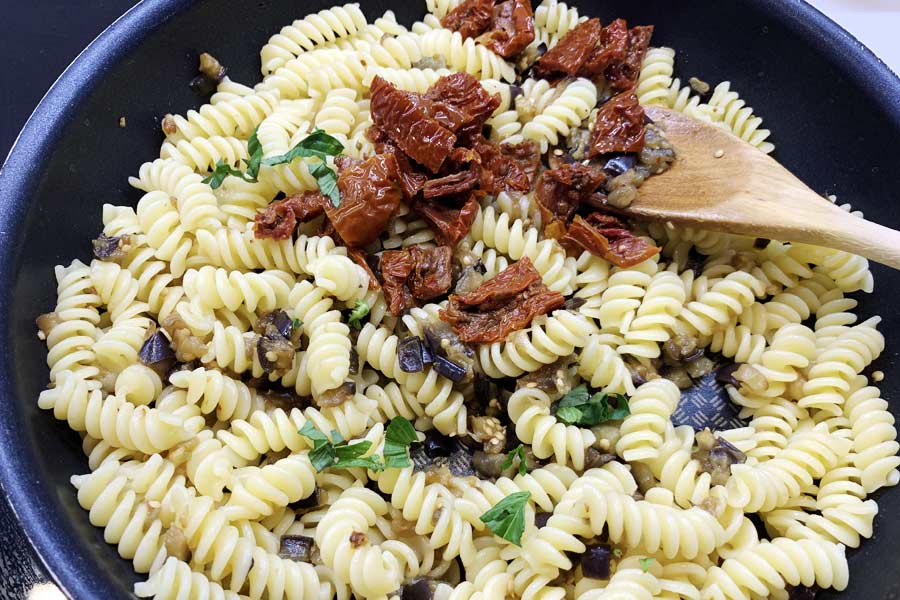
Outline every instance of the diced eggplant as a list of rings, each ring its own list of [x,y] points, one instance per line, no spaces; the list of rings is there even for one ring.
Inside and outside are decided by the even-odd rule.
[[[633,168],[637,162],[637,156],[634,154],[619,154],[608,159],[604,166],[604,171],[611,177],[615,177],[620,175]]]
[[[398,346],[398,361],[401,370],[408,373],[420,372],[424,370],[425,364],[423,358],[423,347],[422,340],[415,336],[409,336],[401,341]]]
[[[443,356],[437,355],[434,358],[434,368],[437,373],[456,383],[461,382],[466,376],[468,370],[464,367]]]
[[[314,538],[301,535],[282,535],[280,541],[280,546],[278,554],[280,558],[301,562],[312,563],[315,544]]]
[[[311,495],[307,497],[290,504],[290,508],[296,511],[303,511],[319,507],[321,505],[324,498],[321,488],[316,487]]]
[[[612,554],[611,547],[606,544],[589,545],[581,557],[581,566],[584,577],[595,579],[609,579],[611,572],[611,560]]]
[[[425,438],[423,442],[425,454],[431,459],[450,456],[456,447],[456,445],[453,439],[442,434],[436,430],[431,429],[425,433]]]
[[[544,511],[535,513],[535,526],[538,528],[542,528],[546,526],[552,514],[551,512],[542,512]]]
[[[275,338],[264,336],[259,336],[256,346],[257,356],[260,364],[265,372],[274,374],[285,373],[291,369],[294,357],[294,348],[292,343],[288,340],[279,336]]]
[[[741,383],[733,376],[740,366],[740,364],[735,363],[722,366],[716,372],[716,380],[724,384],[739,387]]]
[[[155,371],[161,378],[165,378],[169,371],[175,363],[176,359],[175,354],[171,347],[168,339],[162,331],[157,331],[144,342],[139,353],[139,358],[141,363]]]
[[[428,578],[420,578],[402,586],[400,590],[400,596],[401,600],[432,600],[434,596],[434,592],[436,587],[436,582]]]

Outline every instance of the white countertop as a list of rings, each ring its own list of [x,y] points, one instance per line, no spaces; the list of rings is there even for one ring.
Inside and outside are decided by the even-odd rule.
[[[827,15],[856,37],[867,46],[898,74],[900,74],[900,41],[897,36],[900,31],[900,0],[806,0]]]

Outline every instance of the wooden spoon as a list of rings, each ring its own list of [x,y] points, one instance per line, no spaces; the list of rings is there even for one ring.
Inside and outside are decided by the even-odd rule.
[[[665,173],[648,178],[640,188],[637,199],[623,212],[629,215],[718,231],[793,242],[800,242],[852,252],[900,270],[900,232],[850,215],[812,190],[775,160],[729,132],[711,124],[698,121],[679,112],[653,106],[646,110],[648,116],[663,129],[678,154],[675,164]]]

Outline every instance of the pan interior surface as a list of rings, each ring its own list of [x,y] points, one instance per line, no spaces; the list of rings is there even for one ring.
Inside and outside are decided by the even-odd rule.
[[[90,261],[90,240],[100,232],[103,203],[135,205],[141,195],[126,182],[145,161],[156,158],[161,141],[160,116],[199,107],[202,102],[186,85],[195,74],[197,54],[209,50],[228,68],[231,79],[251,84],[260,80],[258,50],[272,34],[293,20],[332,4],[317,0],[302,5],[284,0],[213,0],[197,3],[181,0],[142,2],[104,33],[66,72],[34,113],[0,174],[0,249],[1,321],[6,351],[0,364],[0,446],[7,457],[0,465],[0,482],[37,553],[52,576],[71,597],[82,599],[130,597],[136,576],[80,508],[68,478],[88,470],[78,436],[35,404],[47,381],[46,346],[35,336],[34,317],[52,309],[55,296],[54,266],[77,258]],[[578,10],[607,22],[621,16],[631,23],[656,25],[653,44],[677,49],[677,74],[684,82],[693,75],[711,83],[730,80],[765,121],[778,148],[774,156],[818,192],[832,194],[885,226],[900,229],[900,204],[890,201],[900,187],[896,148],[900,145],[900,80],[854,39],[800,0],[745,0],[680,3],[677,11],[667,0],[579,2]],[[850,554],[851,584],[844,594],[822,593],[821,597],[887,598],[900,592],[900,576],[883,566],[900,552],[900,517],[885,509],[900,499],[895,487],[875,496],[884,511],[875,521],[875,536]],[[858,296],[861,317],[880,314],[888,349],[872,367],[889,374],[879,385],[895,416],[900,415],[900,387],[891,377],[900,345],[900,315],[892,301],[900,292],[900,274],[874,264],[875,294]],[[405,25],[421,17],[425,8],[418,3],[364,2],[363,9],[371,19],[390,8]],[[127,129],[118,127],[121,116],[127,118]]]

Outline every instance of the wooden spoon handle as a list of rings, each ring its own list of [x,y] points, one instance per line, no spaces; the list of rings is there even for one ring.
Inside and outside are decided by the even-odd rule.
[[[900,232],[860,218],[848,216],[844,221],[840,229],[833,231],[834,241],[829,244],[822,240],[815,243],[832,247],[858,254],[896,269],[900,269]]]

